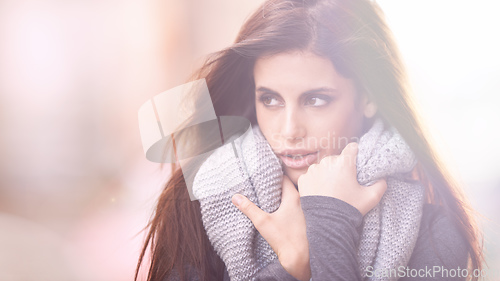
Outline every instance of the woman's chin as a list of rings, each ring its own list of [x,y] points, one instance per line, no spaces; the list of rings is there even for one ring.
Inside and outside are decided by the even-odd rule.
[[[298,184],[298,179],[301,175],[306,173],[307,172],[307,168],[299,169],[294,169],[286,167],[284,169],[284,174],[289,177],[289,178],[296,187]]]

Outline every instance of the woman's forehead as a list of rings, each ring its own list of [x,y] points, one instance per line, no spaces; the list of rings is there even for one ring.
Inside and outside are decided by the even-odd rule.
[[[299,95],[306,92],[327,92],[331,94],[337,91],[341,91],[352,87],[350,79],[346,79],[338,73],[330,60],[324,57],[318,56],[312,53],[304,52],[296,52],[292,53],[283,53],[258,59],[255,64],[254,71],[255,91],[281,94],[286,93],[295,93]]]

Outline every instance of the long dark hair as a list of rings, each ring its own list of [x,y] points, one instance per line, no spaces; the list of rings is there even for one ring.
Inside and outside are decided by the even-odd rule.
[[[337,71],[347,78],[353,79],[359,91],[366,93],[378,106],[378,115],[398,130],[415,153],[419,161],[415,171],[420,181],[425,184],[427,202],[443,206],[465,238],[469,252],[469,268],[481,269],[483,261],[482,237],[473,217],[473,212],[462,193],[460,186],[446,169],[430,141],[429,135],[422,123],[413,100],[406,71],[397,47],[380,8],[375,2],[367,0],[270,0],[263,3],[248,19],[242,27],[234,43],[225,49],[208,55],[202,67],[192,74],[189,81],[205,78],[217,116],[232,115],[243,116],[256,125],[253,67],[257,58],[294,50],[309,51],[331,60]],[[151,259],[147,280],[160,281],[175,271],[183,277],[186,270],[195,269],[201,280],[222,280],[224,271],[224,264],[212,248],[204,230],[200,215],[199,202],[190,200],[181,169],[177,163],[172,166],[172,175],[159,198],[155,213],[147,226],[149,231],[137,265],[135,280],[149,245],[151,250]]]

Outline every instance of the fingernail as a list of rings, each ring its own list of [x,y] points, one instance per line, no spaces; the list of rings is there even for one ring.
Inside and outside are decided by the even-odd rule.
[[[234,194],[232,198],[232,202],[235,206],[239,207],[243,200],[243,197],[239,194]]]
[[[352,142],[351,145],[352,148],[354,149],[358,148],[358,143],[354,142]]]

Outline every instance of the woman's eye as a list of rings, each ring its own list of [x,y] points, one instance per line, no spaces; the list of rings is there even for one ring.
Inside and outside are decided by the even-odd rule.
[[[279,103],[277,99],[273,97],[261,97],[260,99],[263,104],[267,106],[275,106],[279,105]]]
[[[321,106],[326,104],[327,102],[327,101],[321,98],[317,97],[312,97],[306,101],[306,105],[315,106]]]

